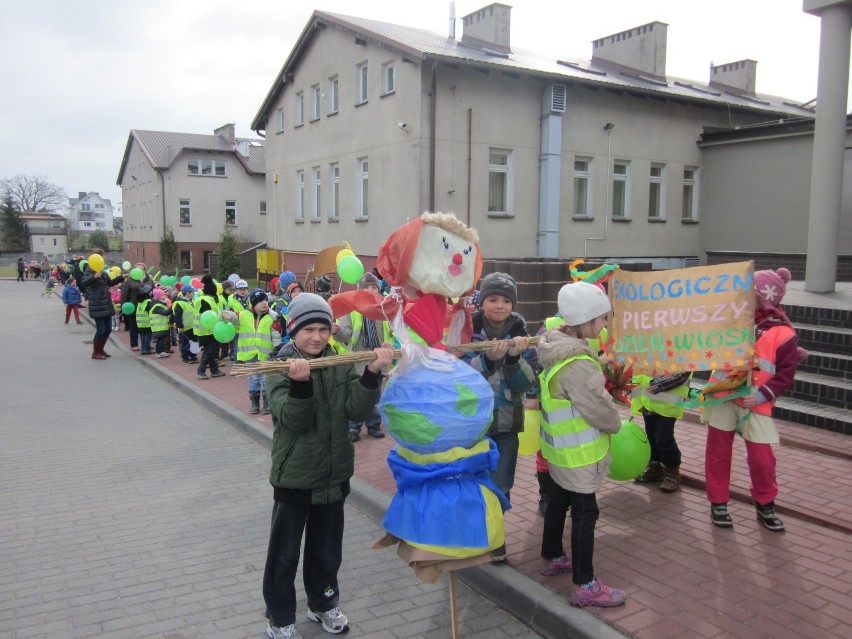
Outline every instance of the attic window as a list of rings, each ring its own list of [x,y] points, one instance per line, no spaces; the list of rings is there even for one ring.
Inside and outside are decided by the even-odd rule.
[[[355,44],[358,45],[365,46],[367,43],[365,39],[360,37],[355,36]]]

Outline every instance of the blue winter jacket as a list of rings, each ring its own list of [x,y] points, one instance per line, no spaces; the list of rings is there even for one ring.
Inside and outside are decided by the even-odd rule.
[[[62,292],[62,302],[66,305],[76,304],[78,305],[82,303],[82,297],[80,289],[75,285],[65,285]]]

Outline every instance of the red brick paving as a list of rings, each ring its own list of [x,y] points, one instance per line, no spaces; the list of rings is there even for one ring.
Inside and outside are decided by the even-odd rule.
[[[756,519],[750,503],[732,501],[733,529],[719,529],[710,524],[706,499],[702,489],[704,428],[691,417],[679,423],[677,436],[684,458],[683,467],[688,483],[680,492],[666,496],[655,486],[606,481],[598,496],[601,512],[596,535],[596,574],[608,584],[627,590],[629,601],[622,608],[588,610],[627,634],[643,639],[692,636],[710,639],[739,638],[850,637],[852,626],[852,491],[848,488],[852,472],[852,437],[779,421],[782,443],[777,452],[780,492],[777,503],[785,512],[786,533],[765,531]],[[512,509],[506,515],[508,557],[506,570],[516,570],[567,598],[572,586],[569,574],[546,578],[538,574],[542,519],[538,512],[534,457],[522,457],[518,462]],[[247,413],[249,404],[246,378],[230,376],[203,381],[196,379],[195,366],[183,364],[178,354],[154,362]],[[391,495],[396,488],[385,460],[394,443],[390,436],[379,440],[364,436],[356,445],[356,475]],[[747,498],[748,482],[743,443],[736,441],[731,486]],[[113,338],[128,346],[128,332],[113,333]],[[269,416],[249,416],[271,430]],[[114,356],[142,357],[136,354],[113,347]],[[813,445],[834,455],[808,451],[801,445]]]

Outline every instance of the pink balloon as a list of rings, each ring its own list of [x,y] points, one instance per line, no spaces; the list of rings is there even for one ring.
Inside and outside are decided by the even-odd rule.
[[[191,285],[195,288],[200,290],[202,288],[203,284],[200,279],[194,277],[191,281]]]

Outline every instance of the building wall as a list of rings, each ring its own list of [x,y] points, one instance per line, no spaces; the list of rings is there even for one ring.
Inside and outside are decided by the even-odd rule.
[[[46,255],[50,259],[58,255],[65,255],[67,252],[67,235],[58,235],[54,233],[48,234],[41,234],[36,231],[30,234],[31,250],[34,253],[41,253]]]
[[[154,221],[162,218],[158,200],[160,188],[156,173],[138,144],[134,141],[129,152],[127,165],[122,177],[122,208],[124,221],[123,236],[125,243],[130,243],[158,241],[160,236],[154,229],[162,226]]]
[[[700,253],[722,251],[743,251],[757,253],[806,253],[813,146],[813,134],[799,134],[792,136],[753,140],[741,140],[703,146],[703,184],[701,194],[702,214]],[[852,187],[852,136],[848,136],[844,168],[844,192],[837,247],[841,253],[848,253],[848,247],[852,246]]]

